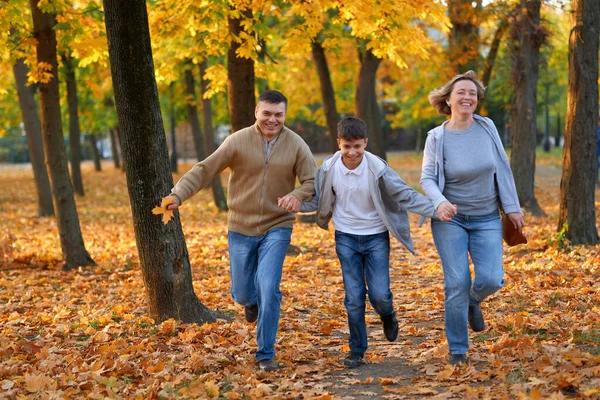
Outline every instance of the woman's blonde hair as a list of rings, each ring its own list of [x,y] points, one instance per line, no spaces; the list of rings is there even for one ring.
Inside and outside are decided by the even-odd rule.
[[[477,94],[478,102],[484,98],[485,96],[486,89],[481,81],[477,79],[477,75],[474,71],[470,70],[465,73],[454,76],[450,81],[440,88],[431,91],[428,97],[430,102],[438,112],[440,114],[451,115],[451,108],[447,103],[456,82],[463,80],[468,80],[473,82],[477,89]]]

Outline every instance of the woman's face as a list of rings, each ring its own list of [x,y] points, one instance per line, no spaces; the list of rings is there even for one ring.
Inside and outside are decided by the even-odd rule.
[[[471,115],[474,113],[478,103],[477,90],[475,83],[469,80],[460,80],[454,84],[448,103],[451,109],[453,115]]]

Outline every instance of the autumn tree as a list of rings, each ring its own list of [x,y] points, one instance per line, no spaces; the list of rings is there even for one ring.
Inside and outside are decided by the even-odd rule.
[[[568,98],[563,159],[563,169],[560,190],[560,202],[558,231],[565,229],[567,237],[575,244],[586,244],[593,245],[598,243],[594,197],[598,110],[598,59],[600,24],[600,0],[573,0],[572,22],[569,41],[569,75]]]
[[[39,82],[40,103],[42,130],[45,158],[48,169],[59,232],[62,251],[65,262],[63,269],[68,270],[82,266],[92,265],[94,262],[85,248],[78,217],[73,191],[69,177],[68,166],[66,158],[66,151],[63,139],[58,78],[56,36],[54,29],[55,23],[55,16],[50,12],[43,12],[38,6],[38,0],[29,0],[33,19],[34,35],[37,41],[36,50],[38,67],[53,75]]]
[[[319,78],[323,108],[329,133],[330,150],[335,153],[338,149],[337,138],[337,124],[339,120],[339,116],[336,105],[335,94],[328,63],[322,43],[316,38],[311,44],[312,56]]]
[[[162,196],[168,194],[173,184],[155,77],[145,0],[104,0],[105,19],[110,61],[125,169],[130,200],[135,234],[149,307],[149,314],[157,321],[174,318],[187,322],[207,322],[215,320],[214,314],[202,304],[194,293],[189,257],[179,218],[165,225],[150,212]]]
[[[469,70],[478,70],[481,56],[479,47],[480,43],[479,29],[480,17],[482,6],[481,0],[474,2],[470,0],[448,0],[448,9],[449,19],[452,26],[448,35],[448,52],[450,64],[453,69],[455,74],[463,73]]]
[[[67,93],[67,98],[69,121],[69,137],[71,172],[72,183],[75,191],[78,195],[83,196],[84,194],[83,182],[81,172],[81,161],[82,157],[81,142],[81,131],[78,112],[78,104],[77,87],[75,67],[73,58],[66,52],[62,56],[63,64],[65,69],[65,73]]]
[[[534,192],[534,184],[536,149],[536,134],[537,87],[539,71],[539,59],[540,49],[546,38],[547,32],[540,22],[540,14],[541,0],[520,0],[517,13],[512,27],[510,45],[514,61],[512,75],[512,80],[514,87],[514,99],[511,118],[512,150],[510,163],[514,176],[520,203],[535,215],[542,215],[543,211],[538,204]]]

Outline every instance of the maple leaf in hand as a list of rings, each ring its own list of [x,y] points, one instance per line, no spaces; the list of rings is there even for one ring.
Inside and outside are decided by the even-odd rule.
[[[161,202],[161,206],[154,207],[151,212],[156,215],[161,214],[163,214],[162,220],[165,226],[174,216],[174,212],[173,210],[169,210],[168,211],[167,206],[174,203],[173,199],[169,196],[162,198]]]

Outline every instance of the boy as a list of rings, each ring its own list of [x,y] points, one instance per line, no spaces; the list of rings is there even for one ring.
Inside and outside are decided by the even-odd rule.
[[[333,218],[335,229],[336,252],[341,263],[345,293],[344,303],[348,314],[350,352],[344,360],[344,365],[354,369],[363,363],[363,355],[367,348],[367,336],[365,320],[365,304],[367,291],[372,305],[381,318],[386,339],[391,342],[396,340],[398,333],[398,323],[393,306],[389,275],[389,258],[390,248],[388,230],[410,251],[414,253],[407,210],[428,217],[434,217],[436,212],[430,200],[410,187],[380,158],[367,151],[366,125],[360,118],[348,117],[338,123],[338,145],[341,150],[324,160],[315,177],[315,195],[311,201],[302,204],[301,212],[317,211],[316,222],[322,229],[327,229],[329,221]],[[449,220],[454,216],[447,213],[438,217],[443,220]]]

